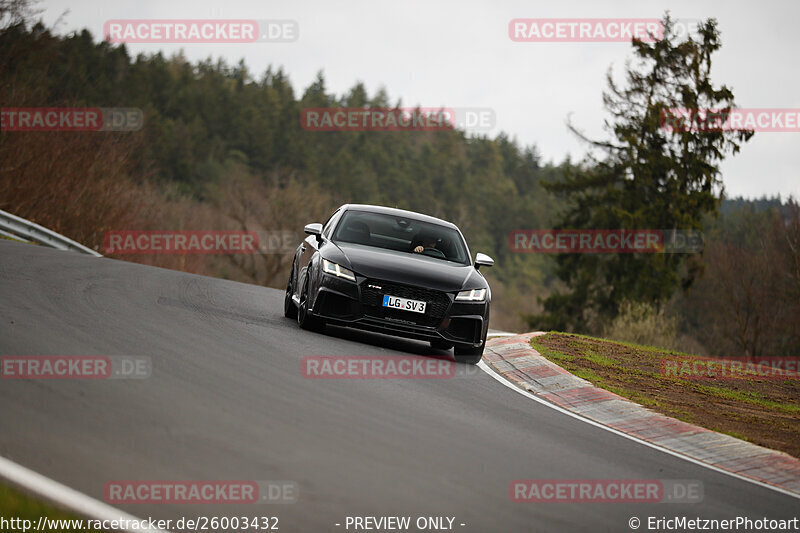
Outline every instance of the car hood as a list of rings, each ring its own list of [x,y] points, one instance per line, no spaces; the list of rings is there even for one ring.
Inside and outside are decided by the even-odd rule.
[[[416,286],[447,292],[487,287],[487,284],[482,275],[471,265],[461,265],[430,257],[359,245],[343,244],[334,244],[336,250],[329,250],[334,253],[325,254],[326,258],[351,269],[357,274],[368,278]]]

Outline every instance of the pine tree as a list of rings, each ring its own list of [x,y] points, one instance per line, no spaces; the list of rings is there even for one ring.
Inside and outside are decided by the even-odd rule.
[[[589,143],[596,156],[589,156],[583,165],[571,168],[563,180],[546,184],[549,190],[566,196],[569,205],[554,227],[574,229],[663,229],[700,230],[704,215],[716,213],[723,190],[719,164],[728,153],[735,153],[753,135],[752,131],[704,130],[700,128],[665,128],[663,120],[677,109],[710,109],[728,111],[734,106],[734,95],[727,86],[714,87],[711,80],[711,57],[721,46],[720,36],[715,19],[709,19],[700,25],[696,34],[679,39],[668,13],[663,20],[664,38],[651,42],[633,41],[634,61],[626,65],[626,85],[620,88],[609,71],[604,104],[612,118],[605,123],[611,139],[604,141],[592,141],[583,136],[573,127],[573,132]],[[700,267],[699,258],[680,254],[566,254],[557,256],[557,275],[568,287],[568,292],[556,293],[544,300],[544,313],[529,318],[530,325],[540,328],[597,331],[601,322],[614,318],[623,301],[641,301],[658,305],[670,297],[677,288],[690,286]]]

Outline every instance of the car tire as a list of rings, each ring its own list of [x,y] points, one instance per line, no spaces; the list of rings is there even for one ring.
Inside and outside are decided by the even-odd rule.
[[[431,349],[442,350],[449,350],[453,348],[453,344],[447,342],[442,340],[435,340],[430,341]]]
[[[284,305],[284,315],[286,318],[295,319],[297,316],[297,309],[292,299],[293,288],[294,270],[294,266],[293,266],[288,280],[287,285],[285,292]]]
[[[309,279],[307,274],[304,282],[302,290],[300,294],[300,303],[297,309],[297,318],[298,324],[301,328],[306,330],[317,331],[321,330],[324,325],[322,321],[311,314],[308,308]]]
[[[479,347],[473,348],[461,348],[455,347],[454,352],[454,358],[456,362],[475,365],[481,361],[483,352],[485,347],[485,338],[483,342]]]

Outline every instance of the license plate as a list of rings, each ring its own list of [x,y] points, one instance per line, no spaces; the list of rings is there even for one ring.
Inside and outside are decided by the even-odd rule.
[[[383,307],[387,307],[395,309],[399,309],[424,314],[426,307],[426,302],[402,298],[388,295],[384,295],[383,302]]]

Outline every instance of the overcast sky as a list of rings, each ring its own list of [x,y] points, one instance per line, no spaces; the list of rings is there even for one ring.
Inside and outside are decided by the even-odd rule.
[[[87,27],[99,40],[108,19],[292,19],[299,24],[299,39],[290,43],[214,44],[156,44],[128,45],[131,53],[163,51],[168,55],[181,49],[190,61],[222,56],[232,64],[243,58],[257,78],[269,65],[284,66],[299,97],[320,70],[324,70],[328,91],[341,95],[361,80],[372,96],[379,87],[385,87],[393,103],[400,98],[404,105],[491,108],[496,112],[496,127],[490,135],[505,131],[524,145],[536,144],[546,161],[560,162],[569,154],[574,160],[582,158],[586,148],[565,128],[566,117],[592,137],[601,137],[604,114],[601,97],[608,68],[620,69],[632,54],[629,43],[513,43],[508,35],[508,21],[517,18],[660,18],[666,9],[677,19],[695,20],[713,17],[719,21],[723,46],[713,61],[712,80],[732,88],[740,108],[800,108],[800,71],[798,67],[800,3],[794,0],[729,1],[581,0],[542,1],[536,0],[402,0],[223,0],[45,0],[41,5],[45,21],[51,25],[64,14],[57,28],[60,34]],[[730,196],[800,195],[800,133],[763,133],[757,133],[736,157],[731,157],[722,165],[725,188]]]

